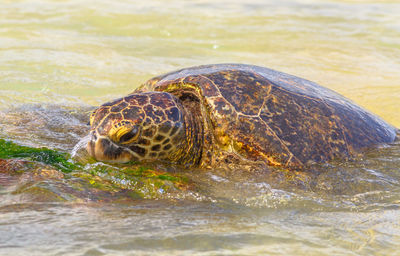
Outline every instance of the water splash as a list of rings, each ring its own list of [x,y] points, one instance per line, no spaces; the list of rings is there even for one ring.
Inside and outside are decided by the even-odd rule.
[[[86,149],[86,146],[87,144],[90,140],[90,135],[87,135],[79,140],[79,141],[73,148],[70,153],[72,159],[78,162],[83,164],[91,162],[93,162],[89,160],[93,159],[89,155]]]

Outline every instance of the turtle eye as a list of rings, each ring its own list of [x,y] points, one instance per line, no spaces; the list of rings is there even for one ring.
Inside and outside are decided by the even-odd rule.
[[[140,131],[140,126],[136,125],[123,121],[122,122],[116,123],[113,125],[108,134],[110,138],[113,142],[125,145],[125,144],[129,144],[133,142],[139,137]]]
[[[133,142],[138,138],[139,134],[139,128],[136,126],[133,127],[133,128],[125,133],[121,134],[121,135],[118,140],[119,143],[122,144],[129,144]]]

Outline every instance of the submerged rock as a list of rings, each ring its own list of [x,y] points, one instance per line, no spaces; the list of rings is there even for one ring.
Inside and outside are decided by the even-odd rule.
[[[18,145],[9,141],[0,140],[0,191],[6,195],[6,200],[14,203],[35,202],[72,202],[77,203],[91,201],[99,202],[108,201],[122,201],[139,199],[160,198],[168,196],[168,194],[186,190],[189,186],[188,180],[181,176],[152,168],[143,166],[117,167],[98,163],[84,165],[72,161],[68,154],[59,152],[45,148],[34,148]]]

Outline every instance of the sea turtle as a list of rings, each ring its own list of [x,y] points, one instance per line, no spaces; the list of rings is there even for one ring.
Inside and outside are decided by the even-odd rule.
[[[263,161],[269,165],[287,167],[303,167],[311,162],[325,162],[336,158],[347,159],[352,157],[365,147],[380,143],[389,143],[395,140],[397,129],[338,94],[311,81],[262,67],[242,64],[217,64],[187,68],[150,79],[128,96],[111,101],[102,105],[93,112],[90,118],[90,140],[87,146],[88,153],[98,160],[111,162],[148,161],[160,161],[187,166],[212,166],[222,162],[241,161]]]

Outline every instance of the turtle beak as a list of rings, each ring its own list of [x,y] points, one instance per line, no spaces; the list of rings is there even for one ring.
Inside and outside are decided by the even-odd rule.
[[[132,155],[126,150],[110,141],[110,139],[106,137],[97,136],[96,132],[92,131],[90,135],[90,139],[88,143],[86,148],[89,155],[96,159],[98,161],[110,162],[115,163],[124,163],[128,162],[132,160]]]

